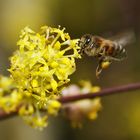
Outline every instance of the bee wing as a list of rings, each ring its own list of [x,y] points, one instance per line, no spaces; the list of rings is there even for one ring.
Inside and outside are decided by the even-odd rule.
[[[123,47],[127,45],[132,44],[134,41],[135,43],[135,34],[133,30],[128,30],[126,31],[125,31],[121,33],[120,33],[117,35],[110,38],[109,39],[118,43]]]

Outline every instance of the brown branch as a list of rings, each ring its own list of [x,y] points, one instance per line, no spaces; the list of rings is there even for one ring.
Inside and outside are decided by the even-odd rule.
[[[97,97],[101,97],[111,95],[122,93],[129,92],[127,91],[132,91],[140,89],[140,83],[134,83],[126,85],[115,87],[107,88],[95,93],[91,93],[76,95],[71,96],[67,97],[62,97],[57,100],[59,101],[63,104],[65,104],[71,102],[80,100],[85,99],[91,99]],[[17,110],[14,112],[8,113],[4,112],[1,108],[0,111],[0,120],[1,120],[17,115],[18,110],[20,108],[17,108]]]
[[[85,99],[91,99],[97,97],[107,96],[110,95],[117,94],[129,91],[140,89],[140,83],[133,83],[131,84],[126,85],[115,87],[107,88],[95,93],[90,93],[71,96],[67,97],[63,97],[58,100],[62,103],[67,103],[78,100]]]

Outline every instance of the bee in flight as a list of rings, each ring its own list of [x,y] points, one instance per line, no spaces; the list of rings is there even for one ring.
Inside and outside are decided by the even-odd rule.
[[[81,55],[85,54],[89,56],[92,56],[98,59],[99,61],[96,71],[96,75],[98,78],[103,69],[107,68],[112,62],[113,61],[122,61],[127,55],[126,51],[124,47],[125,46],[131,42],[134,38],[134,34],[132,33],[125,33],[124,36],[117,41],[110,39],[105,39],[99,36],[95,36],[90,34],[86,34],[82,36],[78,43],[78,44],[80,47],[80,53]]]

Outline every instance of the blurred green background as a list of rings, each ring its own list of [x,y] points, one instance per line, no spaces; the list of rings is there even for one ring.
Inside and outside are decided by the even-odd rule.
[[[140,34],[140,0],[0,0],[0,72],[3,74],[8,75],[7,68],[9,68],[9,58],[17,47],[16,44],[21,29],[28,25],[36,31],[43,25],[57,26],[58,25],[64,26],[70,34],[72,38],[80,38],[83,34],[88,33],[107,36],[129,29],[134,29],[136,36],[136,42],[132,45],[127,47],[128,57],[126,60],[120,63],[113,63],[110,68],[104,71],[100,79],[95,78],[95,71],[97,64],[96,60],[91,57],[87,57],[77,62],[77,71],[72,76],[72,82],[75,83],[82,79],[92,81],[93,84],[101,86],[102,88],[126,84],[133,82],[138,82],[140,78]],[[26,125],[24,123],[20,118],[16,117],[0,122],[0,140],[72,140],[119,140],[140,140],[140,91],[133,92],[105,97],[102,100],[103,108],[95,122],[87,122],[81,130],[71,128],[67,121],[60,117],[51,119],[48,127],[41,132],[33,129]]]

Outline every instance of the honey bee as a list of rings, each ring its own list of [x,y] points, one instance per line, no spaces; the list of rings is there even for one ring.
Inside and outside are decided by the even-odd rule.
[[[127,54],[126,49],[123,47],[125,46],[131,42],[132,42],[132,38],[134,38],[134,34],[132,33],[130,34],[125,34],[125,36],[121,38],[117,41],[112,40],[110,39],[106,39],[99,36],[95,36],[90,34],[86,34],[82,36],[78,43],[78,44],[80,47],[80,53],[81,55],[85,54],[89,56],[94,56],[92,57],[98,58],[99,62],[97,67],[96,70],[96,75],[98,78],[103,69],[107,68],[112,62],[113,61],[122,61],[125,57],[126,59]]]

